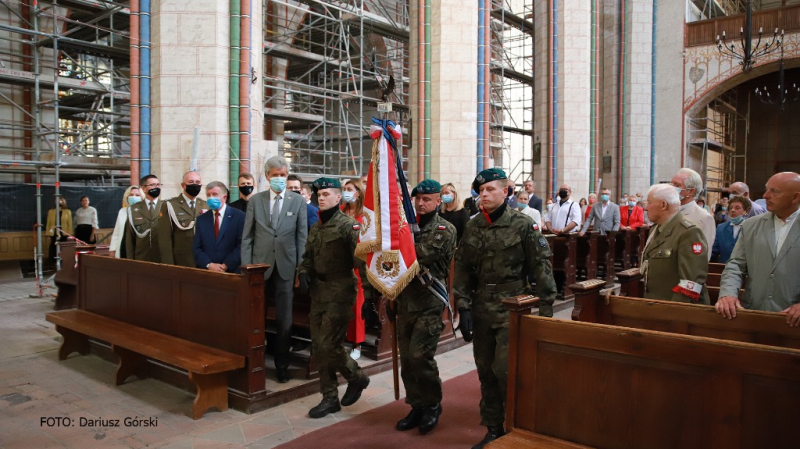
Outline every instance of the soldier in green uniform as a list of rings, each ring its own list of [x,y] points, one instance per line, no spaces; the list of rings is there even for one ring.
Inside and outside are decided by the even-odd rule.
[[[396,430],[405,431],[418,426],[420,434],[426,434],[436,427],[441,412],[442,386],[437,364],[434,358],[443,324],[442,319],[444,303],[416,278],[403,291],[395,301],[397,334],[403,380],[406,391],[405,402],[412,407],[410,413],[396,424]],[[441,202],[441,186],[436,180],[425,180],[412,190],[420,231],[415,238],[415,247],[417,260],[423,270],[427,268],[432,276],[446,285],[451,261],[455,250],[457,235],[455,227],[439,216],[437,209]],[[394,313],[387,309],[390,320]]]
[[[341,212],[339,206],[341,199],[341,186],[338,180],[327,178],[318,178],[312,186],[318,197],[320,209],[320,221],[313,225],[308,235],[303,260],[298,269],[298,278],[301,294],[311,294],[311,308],[309,316],[312,344],[312,356],[319,373],[321,392],[323,396],[321,403],[309,410],[309,418],[320,418],[341,409],[338,395],[337,372],[342,374],[349,384],[341,400],[341,405],[348,406],[355,403],[369,383],[369,379],[343,347],[349,321],[354,318],[353,310],[357,292],[353,267],[359,262],[354,255],[360,228],[359,223]]]
[[[702,229],[687,219],[680,211],[680,197],[675,187],[667,184],[658,184],[651,187],[648,193],[648,201],[647,210],[649,218],[656,226],[652,228],[642,254],[642,263],[640,269],[645,279],[645,297],[653,299],[710,304],[708,293],[705,285],[707,277],[708,263],[708,246]]]
[[[459,327],[465,340],[471,342],[474,330],[475,339],[473,349],[481,386],[481,424],[487,426],[488,431],[483,440],[472,448],[480,448],[505,434],[504,426],[508,359],[509,313],[501,301],[506,298],[532,293],[528,278],[535,280],[539,299],[539,315],[552,318],[556,287],[549,258],[552,253],[538,226],[530,217],[508,207],[505,201],[507,192],[507,177],[504,171],[493,167],[479,173],[471,187],[480,194],[481,210],[466,226],[456,255],[453,289],[461,318]]]
[[[128,220],[125,235],[125,242],[126,258],[130,259],[160,263],[160,256],[156,231],[160,213],[161,204],[158,199],[161,185],[158,178],[151,174],[140,178],[140,191],[144,193],[144,200],[128,208]]]
[[[161,208],[161,218],[158,222],[157,232],[161,263],[196,268],[193,251],[193,246],[196,218],[208,209],[204,200],[197,197],[202,189],[201,177],[195,170],[185,173],[181,185],[183,192],[179,195],[162,203]]]

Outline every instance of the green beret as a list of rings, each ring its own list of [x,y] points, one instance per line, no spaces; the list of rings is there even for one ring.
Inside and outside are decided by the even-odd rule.
[[[426,179],[421,182],[412,190],[411,195],[412,197],[418,194],[426,194],[441,193],[441,187],[440,183],[434,180],[430,179]]]
[[[337,189],[341,189],[341,185],[339,180],[331,178],[322,177],[315,180],[312,184],[312,189],[315,194],[318,190],[333,188]]]
[[[472,189],[478,192],[480,186],[486,183],[497,180],[503,180],[507,179],[507,175],[502,169],[498,168],[490,168],[482,171],[477,175],[472,184]]]

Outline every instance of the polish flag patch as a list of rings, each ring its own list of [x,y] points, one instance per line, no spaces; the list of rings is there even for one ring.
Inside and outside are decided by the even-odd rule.
[[[532,229],[535,231],[539,231],[540,228],[539,228],[538,224],[534,223],[532,226]]]
[[[701,243],[697,243],[697,242],[692,244],[692,252],[696,255],[702,254],[703,246]]]
[[[689,280],[682,279],[672,290],[673,292],[681,294],[690,298],[695,302],[699,301],[700,295],[703,289],[703,285]]]
[[[353,230],[360,230],[360,226],[359,224],[355,224],[354,226],[353,224]]]
[[[446,226],[442,225],[439,225],[437,229],[440,230],[446,230]]]

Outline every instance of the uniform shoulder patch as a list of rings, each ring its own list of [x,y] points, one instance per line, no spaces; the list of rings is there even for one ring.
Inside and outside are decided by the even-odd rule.
[[[533,222],[532,229],[535,231],[539,231],[540,229],[538,224],[534,223]]]
[[[446,230],[446,226],[442,225],[440,225],[436,228],[439,230]]]
[[[354,224],[353,226],[353,230],[360,230],[360,225],[358,224]]]
[[[538,240],[540,246],[544,248],[545,247],[547,247],[547,242],[546,238],[542,237],[541,236]]]
[[[687,220],[684,220],[680,223],[686,228],[690,228],[696,226],[691,221]]]
[[[703,247],[702,243],[696,242],[692,244],[692,250],[693,254],[698,255],[702,253]]]

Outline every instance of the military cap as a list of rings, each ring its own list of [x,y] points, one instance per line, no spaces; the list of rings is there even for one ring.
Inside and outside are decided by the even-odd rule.
[[[507,179],[507,175],[502,169],[496,168],[490,168],[482,171],[477,175],[472,184],[472,189],[478,192],[480,186],[486,183],[497,180],[503,180]]]
[[[418,194],[426,194],[441,193],[441,187],[440,183],[434,180],[430,179],[426,179],[421,182],[412,190],[411,195],[412,197]]]
[[[312,189],[314,193],[318,192],[319,190],[333,188],[337,189],[341,189],[341,185],[339,180],[331,178],[322,177],[315,180],[312,184]]]

